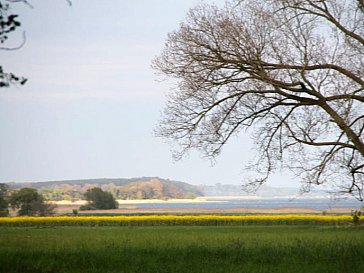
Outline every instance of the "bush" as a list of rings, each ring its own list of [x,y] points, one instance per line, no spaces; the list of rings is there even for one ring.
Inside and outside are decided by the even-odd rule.
[[[79,210],[83,211],[84,210],[96,210],[96,209],[93,205],[89,204],[84,204],[86,205],[81,205],[79,209]]]
[[[360,223],[361,211],[359,210],[354,210],[356,211],[352,211],[351,216],[352,216],[352,220],[355,225],[358,225]]]
[[[101,210],[114,209],[118,208],[118,203],[110,192],[106,192],[104,191],[100,188],[93,188],[88,190],[86,190],[88,191],[84,194],[86,199],[89,203],[80,207],[80,210],[93,210],[97,209]]]

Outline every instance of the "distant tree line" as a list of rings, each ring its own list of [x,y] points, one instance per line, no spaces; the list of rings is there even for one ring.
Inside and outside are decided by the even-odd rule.
[[[147,180],[136,181],[120,185],[113,183],[87,183],[83,184],[69,183],[61,183],[54,185],[49,185],[38,188],[40,193],[48,199],[53,201],[66,200],[74,201],[79,200],[84,200],[86,199],[85,195],[88,190],[97,187],[101,188],[104,191],[110,192],[117,199],[127,200],[134,199],[155,199],[178,198],[182,199],[185,198],[194,198],[203,194],[198,188],[191,185],[185,185],[185,183],[180,184],[172,182],[165,182],[160,179],[155,178],[151,178]]]
[[[47,199],[34,188],[23,188],[16,190],[10,190],[8,185],[0,183],[0,217],[4,217],[9,216],[9,209],[17,210],[17,216],[49,216],[55,214],[55,210],[56,206],[46,201]],[[103,191],[101,188],[96,187],[88,189],[84,195],[83,198],[87,200],[87,204],[80,207],[80,210],[93,210],[100,209],[98,210],[114,209],[118,208],[118,203],[112,193],[107,191]]]

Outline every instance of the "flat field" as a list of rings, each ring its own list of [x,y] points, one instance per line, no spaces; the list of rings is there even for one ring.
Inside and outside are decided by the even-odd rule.
[[[364,264],[364,229],[360,227],[336,226],[287,226],[283,225],[267,226],[252,226],[220,226],[216,227],[190,226],[109,227],[49,227],[45,228],[29,227],[0,227],[0,272],[38,273],[47,272],[71,273],[72,272],[109,273],[113,272],[138,273],[178,272],[189,273],[239,272],[283,273],[288,272],[301,273],[348,273],[363,272]]]

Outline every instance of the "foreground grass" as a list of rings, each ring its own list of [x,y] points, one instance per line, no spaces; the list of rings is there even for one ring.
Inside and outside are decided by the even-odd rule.
[[[50,272],[83,272],[100,273],[117,272],[134,273],[181,272],[185,273],[243,272],[253,273],[258,272],[276,273],[293,272],[328,273],[363,272],[364,262],[364,229],[356,227],[310,226],[272,226],[190,227],[176,226],[178,227],[80,227],[28,228],[0,227],[0,272]]]

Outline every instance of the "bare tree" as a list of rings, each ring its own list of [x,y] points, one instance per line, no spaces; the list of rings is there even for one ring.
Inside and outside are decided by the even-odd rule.
[[[21,23],[18,19],[18,15],[11,12],[11,8],[10,4],[12,3],[21,2],[29,5],[27,1],[23,0],[8,0],[4,1],[0,1],[0,50],[5,50],[7,51],[12,50],[16,50],[20,48],[24,45],[25,41],[25,33],[23,33],[23,39],[19,46],[13,47],[7,47],[3,45],[7,40],[9,36],[12,32],[16,31],[18,27],[20,27]],[[0,64],[0,88],[4,87],[8,87],[12,84],[18,84],[24,85],[28,79],[21,77],[19,77],[12,73],[4,71]]]
[[[10,34],[14,32],[21,26],[21,22],[19,20],[19,15],[11,11],[11,6],[18,3],[26,5],[31,8],[33,8],[32,4],[26,0],[0,0],[0,50],[10,51],[19,49],[24,46],[26,40],[25,36],[25,32],[23,32],[22,39],[18,46],[10,47],[4,46],[4,44],[8,39]],[[17,76],[13,73],[4,71],[3,67],[0,64],[0,88],[4,87],[8,87],[12,85],[17,84],[23,85],[27,82],[27,78]],[[71,7],[72,3],[71,0],[65,0]]]
[[[245,181],[246,186],[258,186],[265,182],[269,175],[282,168],[287,168],[300,178],[304,190],[310,190],[312,185],[326,185],[328,189],[341,193],[348,193],[363,201],[364,173],[364,18],[363,0],[268,0],[264,1],[244,0],[228,3],[222,8],[212,5],[202,4],[190,10],[186,20],[177,31],[170,33],[164,49],[159,57],[154,60],[153,66],[163,74],[177,80],[177,87],[170,95],[157,134],[174,141],[180,148],[174,154],[178,158],[194,147],[212,159],[219,154],[225,143],[233,136],[246,129],[252,132],[258,159],[248,168],[255,167],[255,178]]]

